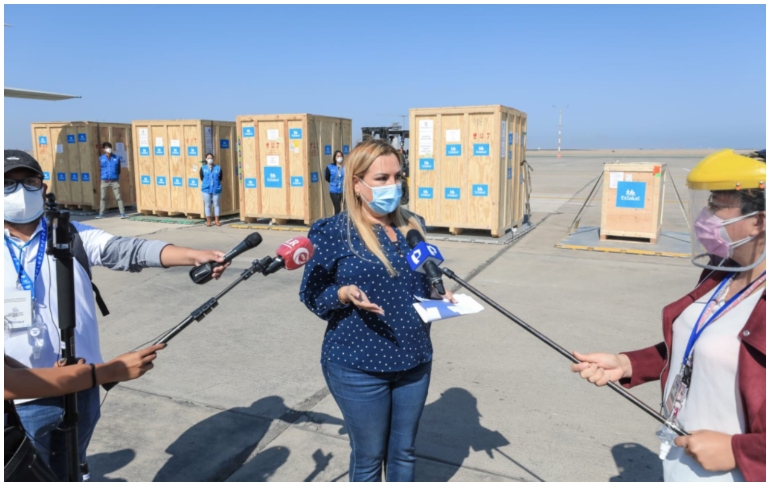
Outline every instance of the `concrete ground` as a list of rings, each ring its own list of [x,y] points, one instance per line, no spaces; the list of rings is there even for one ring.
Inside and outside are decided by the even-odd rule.
[[[156,368],[141,379],[116,387],[107,395],[89,452],[92,480],[115,481],[346,481],[350,448],[341,415],[326,387],[318,364],[325,325],[298,301],[301,272],[282,271],[268,277],[254,276],[231,291],[208,317],[183,331],[158,358]],[[432,334],[435,351],[432,381],[417,440],[417,481],[661,481],[654,420],[608,389],[597,389],[570,373],[568,361],[491,308],[481,314],[435,323]],[[674,152],[662,154],[569,153],[559,160],[551,153],[529,153],[533,174],[532,220],[538,227],[512,245],[441,242],[446,265],[522,319],[568,349],[618,351],[640,348],[661,341],[661,307],[692,289],[699,272],[685,259],[564,250],[553,247],[562,239],[605,162],[617,160],[666,162],[683,197],[686,173],[703,155]],[[199,286],[190,283],[186,268],[146,270],[135,275],[96,268],[93,273],[112,314],[100,320],[102,350],[106,359],[132,349],[169,329],[236,278],[255,259],[270,254],[293,233],[263,230],[263,245],[237,258],[222,280]],[[193,247],[229,250],[246,236],[249,230],[132,222],[112,217],[101,220],[81,219],[117,235],[135,235]],[[664,229],[688,231],[670,185],[667,189]],[[632,391],[654,407],[660,401],[657,382]],[[598,225],[600,204],[598,197],[581,221],[581,225]]]

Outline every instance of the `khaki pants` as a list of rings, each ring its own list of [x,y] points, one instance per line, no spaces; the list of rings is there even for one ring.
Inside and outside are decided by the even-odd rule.
[[[106,205],[107,194],[107,190],[111,187],[115,198],[118,204],[121,215],[125,214],[125,208],[122,200],[120,194],[120,187],[118,181],[111,181],[101,180],[101,196],[100,209],[99,214],[104,214]]]

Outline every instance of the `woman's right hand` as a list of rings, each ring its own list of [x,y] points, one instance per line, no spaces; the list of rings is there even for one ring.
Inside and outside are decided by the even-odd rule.
[[[384,316],[385,314],[384,310],[379,306],[377,304],[371,303],[365,293],[355,285],[342,286],[338,291],[338,299],[344,304],[351,304],[360,309]]]
[[[139,378],[154,367],[153,362],[157,355],[157,351],[166,347],[166,344],[159,344],[147,347],[137,351],[126,353],[115,358],[107,363],[105,367],[109,370],[108,377],[104,380],[106,383],[127,381]]]
[[[624,378],[629,378],[632,374],[631,364],[629,358],[623,354],[599,353],[592,353],[584,355],[574,351],[573,356],[582,362],[571,365],[571,371],[579,373],[581,377],[598,386],[604,386],[610,381],[614,382]]]

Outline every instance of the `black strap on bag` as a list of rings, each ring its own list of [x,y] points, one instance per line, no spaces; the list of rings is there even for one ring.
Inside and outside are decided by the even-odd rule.
[[[93,283],[90,265],[82,240],[76,227],[70,222],[72,236],[73,250],[73,255],[76,260],[86,271],[91,282],[92,288],[95,295],[95,299],[102,315],[106,317],[110,313],[103,299],[97,286]]]
[[[32,442],[26,434],[14,405],[12,401],[4,401],[4,407],[7,418],[5,428],[5,445],[4,482],[58,482],[59,480],[50,468],[43,460]]]

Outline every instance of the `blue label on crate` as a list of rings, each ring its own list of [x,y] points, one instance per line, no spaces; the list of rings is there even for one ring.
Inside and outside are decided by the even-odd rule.
[[[45,136],[40,136],[39,135],[38,140],[39,145],[47,145],[47,137]]]
[[[79,133],[78,136],[78,142],[87,142],[87,134],[85,133]]]
[[[188,156],[198,156],[198,147],[196,146],[188,146],[187,150]]]
[[[473,152],[474,156],[489,156],[490,154],[490,145],[488,144],[474,144],[473,147]]]
[[[220,148],[223,149],[228,149],[230,148],[230,144],[229,139],[221,139],[220,142]]]
[[[252,138],[255,136],[255,132],[254,127],[251,127],[245,126],[243,127],[242,128],[242,136],[245,138]]]
[[[81,174],[81,181],[84,182],[90,182],[90,173],[85,172]]]
[[[181,156],[181,148],[179,147],[177,147],[173,146],[175,147],[170,147],[170,155],[173,156]]]
[[[460,188],[456,188],[448,187],[449,188],[445,188],[445,199],[452,200],[459,200],[460,198]]]
[[[292,176],[290,179],[290,183],[292,187],[303,187],[304,184],[302,176]]]
[[[250,189],[256,189],[257,187],[257,179],[255,178],[247,178],[244,180],[245,184],[245,188]]]
[[[511,145],[513,144],[513,133],[511,132],[509,132],[508,137],[508,144]]]
[[[264,188],[282,188],[282,167],[264,167]]]
[[[472,195],[474,196],[481,197],[485,197],[489,195],[488,190],[488,185],[486,184],[476,184],[472,185]]]
[[[318,172],[312,172],[311,175],[311,183],[315,183],[319,182],[319,176]]]
[[[177,187],[182,187],[183,185],[183,178],[181,177],[172,177],[172,186]]]
[[[70,144],[75,144],[76,142],[75,135],[67,135],[67,143]]]
[[[157,156],[163,156],[165,152],[163,146],[157,146],[155,147],[154,148],[154,154]]]
[[[507,179],[512,179],[512,168],[508,168],[507,171]]]
[[[198,188],[199,186],[199,179],[197,178],[188,178],[188,187],[191,188]]]
[[[79,174],[75,172],[76,173],[70,173],[70,180],[73,182],[77,182],[79,179]]]
[[[461,156],[462,154],[462,148],[461,144],[449,144],[447,145],[446,146],[446,156]]]
[[[57,175],[57,181],[66,181],[66,173],[62,172],[58,172]]]
[[[142,175],[141,178],[141,184],[144,185],[150,185],[151,183],[151,177],[148,175]]]
[[[425,187],[421,187],[419,188],[418,189],[418,198],[421,199],[433,199],[433,188]]]
[[[325,145],[324,148],[324,155],[332,155],[332,146],[330,145]]]
[[[617,186],[616,207],[623,208],[643,209],[645,204],[646,182],[633,182],[619,181]]]
[[[50,180],[50,172],[46,172],[48,171],[44,172],[43,173],[43,180],[45,181]]]
[[[141,146],[143,147],[140,147],[140,156],[148,156],[150,155],[150,151],[149,147],[145,146]]]
[[[508,152],[508,158],[511,159],[512,159],[512,152],[510,149]]]
[[[167,182],[167,178],[164,176],[156,176],[156,184],[159,186],[166,186]]]
[[[292,139],[302,139],[302,129],[300,128],[292,128],[290,129],[289,130],[289,138]]]
[[[420,158],[419,161],[419,169],[422,170],[434,170],[434,159],[432,158]]]
[[[350,149],[349,145],[343,145],[342,153],[346,155],[349,154],[350,150]]]

